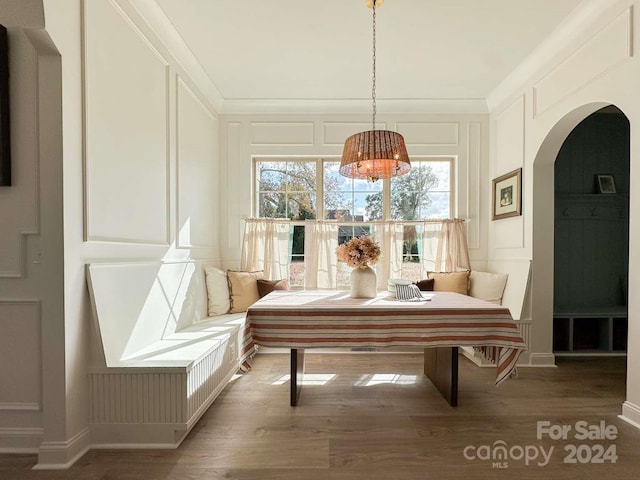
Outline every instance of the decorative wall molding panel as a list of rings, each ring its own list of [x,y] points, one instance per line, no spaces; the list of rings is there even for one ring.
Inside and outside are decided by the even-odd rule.
[[[179,76],[176,80],[176,126],[177,138],[176,171],[177,177],[176,206],[177,210],[176,248],[216,248],[218,231],[218,192],[216,187],[218,178],[219,165],[218,161],[217,122],[214,116]],[[210,214],[212,206],[214,214]]]
[[[314,145],[314,123],[302,121],[300,122],[283,123],[275,122],[251,122],[251,145],[256,146],[268,145],[271,146],[310,146]]]
[[[84,33],[85,151],[86,240],[99,241],[168,245],[170,241],[169,177],[170,167],[169,132],[170,89],[169,64],[119,7],[110,2],[84,1]]]
[[[405,122],[398,122],[396,125],[397,131],[403,135],[408,146],[457,146],[459,143],[459,123]]]
[[[3,333],[0,337],[0,350],[5,358],[15,358],[21,367],[17,369],[15,363],[9,362],[3,362],[0,366],[0,385],[11,385],[11,388],[0,388],[0,410],[15,410],[16,415],[35,414],[41,410],[42,395],[41,390],[42,366],[41,343],[42,339],[41,310],[40,301],[35,299],[0,299],[0,329]]]
[[[13,88],[11,92],[11,138],[14,161],[19,168],[13,168],[13,186],[0,189],[0,203],[3,207],[2,227],[0,234],[0,279],[10,279],[25,278],[30,254],[29,245],[41,231],[40,166],[41,161],[39,147],[41,115],[41,106],[36,103],[41,73],[37,67],[43,58],[30,37],[26,35],[18,39],[10,39],[10,62],[11,80],[19,84],[19,88]]]
[[[231,187],[241,173],[237,167],[238,164],[242,162],[242,124],[238,122],[232,122],[227,124],[226,132],[227,140],[227,154],[225,159],[226,167],[226,177],[221,185],[221,196],[228,199],[233,194]],[[234,229],[232,219],[237,219],[243,215],[239,202],[231,201],[226,201],[226,225],[227,241],[225,247],[228,249],[238,248],[242,241],[242,234],[244,227],[244,222],[239,221],[235,223]],[[251,207],[243,213],[246,216],[250,215]]]
[[[493,172],[494,178],[520,167],[524,166],[525,138],[525,112],[524,95],[520,96],[500,113],[496,118],[494,125],[496,142],[495,149],[496,166]]]
[[[534,99],[534,117],[541,114],[563,99],[587,85],[632,56],[632,9],[629,8],[583,44],[572,54],[565,59],[533,87]]]
[[[524,94],[516,99],[497,116],[494,123],[495,129],[495,162],[491,177],[494,178],[524,166],[525,144],[525,111]],[[524,247],[524,216],[518,216],[490,222],[493,241],[493,248],[498,249],[519,249]],[[523,199],[523,212],[527,207]]]
[[[346,139],[350,136],[363,131],[367,131],[372,129],[372,122],[323,122],[323,135],[322,144],[326,146],[338,146],[342,148]],[[383,122],[376,122],[376,128],[381,129],[386,129],[386,124]]]
[[[468,245],[469,249],[480,249],[480,234],[481,206],[484,205],[482,193],[483,190],[482,185],[482,131],[480,122],[469,122],[467,127],[467,216],[469,220],[467,224]]]
[[[28,453],[32,454],[38,452],[38,448],[42,440],[44,432],[42,428],[0,428],[0,453],[17,454],[23,454]]]

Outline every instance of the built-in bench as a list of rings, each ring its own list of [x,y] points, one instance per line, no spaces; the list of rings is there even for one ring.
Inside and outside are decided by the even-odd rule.
[[[527,292],[529,286],[530,270],[530,261],[492,261],[489,267],[491,271],[498,273],[504,273],[508,274],[508,279],[501,300],[501,304],[509,309],[512,316],[518,326],[520,333],[528,346],[529,344],[529,329],[530,319],[526,318],[530,313],[525,312]],[[471,348],[467,347],[461,347],[461,352],[478,366],[489,367],[494,367],[494,364],[486,359],[483,355]],[[520,357],[519,364],[525,364],[529,362],[529,352],[524,352]]]
[[[191,428],[211,404],[239,367],[238,337],[241,333],[245,313],[207,317],[207,295],[203,262],[187,261],[172,263],[155,262],[91,264],[86,268],[93,313],[94,352],[89,370],[91,403],[90,418],[92,444],[97,447],[140,447],[173,448],[179,445]]]
[[[627,343],[628,317],[628,307],[624,305],[610,305],[612,306],[588,307],[582,306],[576,307],[554,308],[553,329],[553,346],[555,355],[591,355],[595,354],[608,355],[626,355]]]

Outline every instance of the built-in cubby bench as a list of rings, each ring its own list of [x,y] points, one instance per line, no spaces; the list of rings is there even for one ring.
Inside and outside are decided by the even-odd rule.
[[[94,349],[89,370],[91,443],[95,447],[121,447],[170,448],[178,446],[195,423],[211,404],[239,367],[238,340],[246,314],[228,314],[207,318],[207,295],[202,261],[178,262],[102,263],[87,265],[89,290],[93,308]]]
[[[622,355],[626,353],[627,345],[627,334],[628,316],[626,304],[606,307],[589,307],[556,309],[553,322],[553,346],[555,355],[584,355],[597,354]]]

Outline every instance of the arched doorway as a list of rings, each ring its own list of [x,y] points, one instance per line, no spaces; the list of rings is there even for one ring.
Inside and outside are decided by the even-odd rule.
[[[554,293],[553,348],[555,356],[586,355],[618,355],[627,351],[627,319],[629,248],[629,180],[630,136],[628,119],[617,107],[610,106],[599,110],[587,117],[574,128],[563,144],[555,161]]]
[[[555,242],[554,223],[555,161],[564,142],[577,125],[593,113],[612,104],[604,102],[593,102],[574,109],[559,119],[546,135],[534,159],[532,175],[532,188],[535,193],[532,197],[532,265],[530,290],[532,301],[531,312],[534,323],[531,338],[532,350],[553,359],[553,309],[554,287],[554,246]]]

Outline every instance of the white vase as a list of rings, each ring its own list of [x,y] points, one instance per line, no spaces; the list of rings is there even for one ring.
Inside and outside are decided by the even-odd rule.
[[[351,271],[350,288],[350,296],[353,298],[375,298],[377,293],[376,290],[376,273],[370,266],[364,266],[366,267],[356,268]]]

